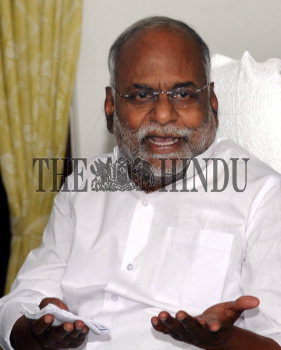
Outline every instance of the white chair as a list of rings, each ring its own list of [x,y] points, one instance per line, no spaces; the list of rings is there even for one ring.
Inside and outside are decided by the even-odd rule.
[[[218,97],[219,103],[219,128],[218,132],[219,136],[227,136],[235,141],[276,170],[281,173],[281,59],[273,58],[261,63],[256,63],[249,53],[245,52],[240,60],[236,60],[220,55],[214,55],[211,60],[212,64],[212,79],[215,83],[215,91]]]

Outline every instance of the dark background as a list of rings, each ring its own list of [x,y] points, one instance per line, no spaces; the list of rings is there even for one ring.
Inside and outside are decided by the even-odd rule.
[[[11,234],[10,230],[9,211],[6,193],[2,182],[2,178],[0,176],[0,228],[1,226],[0,235],[0,296],[3,296],[7,268],[10,251],[10,246]]]

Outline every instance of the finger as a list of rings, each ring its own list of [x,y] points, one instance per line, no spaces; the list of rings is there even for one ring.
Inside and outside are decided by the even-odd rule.
[[[51,328],[54,319],[53,315],[49,314],[47,314],[43,316],[40,319],[32,321],[32,324],[31,329],[34,334],[39,336]]]
[[[198,321],[203,327],[204,328],[212,332],[216,332],[220,329],[222,328],[223,324],[222,320],[219,317],[221,316],[216,313],[212,314],[208,314],[210,315],[203,314],[198,316],[196,316],[196,318]]]
[[[176,318],[172,317],[171,316],[168,312],[160,312],[158,316],[159,321],[166,327],[171,330],[177,330],[182,327],[181,326],[180,323]]]
[[[69,345],[67,346],[70,347],[76,347],[82,344],[85,340],[88,334],[89,330],[89,328],[82,323],[84,322],[80,321],[76,321],[74,330],[69,335],[64,338],[63,342]],[[80,322],[80,324],[76,325],[76,322]]]
[[[68,307],[60,299],[56,298],[43,298],[39,305],[40,309],[41,309],[48,305],[49,304],[53,304],[55,305],[61,309],[68,311]]]
[[[222,310],[218,309],[217,312],[210,313],[206,314],[204,314],[205,328],[212,332],[216,332],[223,328],[231,327],[240,316],[243,311],[244,310],[234,310],[232,306],[233,302],[228,302]]]
[[[154,317],[150,320],[155,330],[168,335],[177,340],[182,341],[184,337],[185,339],[184,330],[181,326],[177,320],[177,325],[172,327],[172,322],[169,322],[172,320],[166,319],[162,316],[162,320],[158,317]]]
[[[257,307],[259,304],[259,299],[255,297],[251,296],[242,296],[234,301],[225,303],[222,312],[218,312],[205,315],[206,319],[206,324],[208,329],[213,332],[217,332],[219,330],[223,327],[227,327],[233,325],[235,321],[239,318],[243,311]]]
[[[212,332],[216,332],[220,330],[222,328],[223,324],[219,319],[215,318],[213,319],[209,319],[206,323],[208,330]]]
[[[83,321],[78,320],[80,321],[75,321],[73,330],[69,335],[68,334],[66,338],[70,339],[71,338],[73,340],[77,339],[82,334],[86,334],[83,331],[83,329],[85,326],[83,322]]]
[[[234,311],[241,312],[245,310],[254,308],[258,306],[260,302],[259,299],[253,296],[244,296],[240,297],[233,302],[231,306]]]
[[[153,324],[154,329],[165,334],[170,334],[171,336],[172,327],[172,323],[170,320],[171,316],[166,312],[160,312],[158,316],[159,317],[153,317],[151,320],[152,326]]]
[[[189,333],[193,337],[200,332],[202,332],[203,327],[202,326],[200,322],[194,317],[191,316],[184,311],[178,311],[176,315],[176,318],[187,333]]]
[[[152,325],[155,330],[163,333],[166,334],[169,332],[169,329],[160,322],[161,321],[157,318],[159,317],[154,316],[156,317],[152,317],[151,321]]]
[[[85,325],[82,329],[82,333],[79,337],[81,338],[83,336],[87,337],[87,336],[89,332],[89,328],[86,326]]]
[[[74,324],[69,322],[65,322],[59,326],[52,327],[49,331],[47,335],[46,341],[48,342],[48,346],[49,345],[61,344],[64,340],[74,329]]]

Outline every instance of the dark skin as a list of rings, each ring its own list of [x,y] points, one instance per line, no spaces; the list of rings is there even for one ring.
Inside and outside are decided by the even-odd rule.
[[[75,348],[81,345],[86,340],[89,329],[82,321],[78,320],[73,323],[69,322],[65,322],[59,326],[52,326],[54,319],[53,315],[43,315],[39,320],[32,320],[23,316],[17,320],[12,330],[10,338],[12,346],[16,350],[39,350],[43,349],[56,350],[66,348]],[[40,309],[51,303],[56,305],[62,309],[68,310],[67,306],[59,299],[55,298],[44,298],[40,304]]]
[[[193,41],[187,41],[185,36],[174,33],[169,33],[162,28],[153,30],[153,35],[139,35],[128,40],[121,50],[117,64],[115,88],[120,92],[125,93],[134,91],[137,86],[144,86],[151,89],[166,91],[179,86],[191,85],[202,88],[207,82],[204,64],[201,51]],[[141,127],[149,125],[162,127],[169,126],[180,128],[200,128],[209,116],[215,130],[217,123],[217,112],[218,104],[212,83],[209,88],[204,90],[200,99],[200,103],[185,109],[178,109],[173,106],[166,95],[160,95],[157,104],[149,110],[132,110],[125,99],[117,95],[113,97],[114,93],[110,87],[106,88],[105,112],[107,117],[108,130],[113,133],[113,113],[116,112],[121,122],[126,122],[133,136]],[[168,134],[151,132],[142,143],[149,153],[157,156],[175,153],[180,154],[178,158],[186,156],[183,150],[187,142],[182,138],[173,144],[165,145],[165,141],[175,138],[175,136],[172,131]],[[146,192],[154,191],[164,185],[176,180],[175,176],[169,181],[160,181],[150,188],[143,188],[136,178],[132,180]],[[201,136],[199,131],[195,131],[188,141],[190,145],[197,144]],[[159,166],[161,160],[148,157],[144,160]],[[158,144],[154,143],[151,137],[158,137]]]
[[[180,84],[189,82],[197,87],[204,86],[207,82],[205,70],[201,52],[193,41],[187,41],[185,36],[174,33],[170,33],[162,29],[156,29],[133,38],[129,39],[121,50],[118,61],[116,75],[116,87],[120,92],[125,93],[134,90],[134,85],[143,85],[153,89],[166,91]],[[163,126],[169,125],[181,128],[187,127],[192,128],[199,128],[209,115],[216,126],[217,122],[216,113],[219,105],[211,84],[210,90],[206,89],[200,98],[200,103],[191,108],[183,109],[175,109],[166,95],[161,96],[153,109],[144,111],[130,109],[125,99],[117,95],[114,100],[112,88],[106,87],[105,111],[107,118],[108,131],[113,132],[113,113],[116,112],[120,121],[126,122],[133,134],[142,126],[151,124]],[[149,152],[159,155],[177,152],[181,150],[183,141],[167,146],[156,145],[148,139],[144,142]],[[195,132],[192,139],[188,139],[190,143],[197,143],[200,138],[200,133]],[[152,136],[164,137],[161,133]],[[152,163],[158,161],[148,159]]]
[[[238,319],[244,310],[251,309],[257,307],[260,301],[257,298],[249,296],[243,296],[232,302],[221,303],[213,306],[204,311],[201,315],[194,317],[190,316],[186,311],[178,311],[173,318],[169,313],[164,311],[160,312],[158,316],[152,318],[151,322],[155,330],[168,335],[177,340],[191,344],[203,349],[210,350],[230,350],[235,349],[244,350],[280,349],[279,345],[271,339],[234,326],[234,322]]]
[[[116,71],[116,86],[123,94],[131,90],[135,84],[143,84],[152,88],[166,91],[178,83],[189,81],[198,86],[204,85],[207,80],[201,52],[194,41],[185,37],[181,33],[164,28],[154,28],[129,39],[121,50]],[[235,322],[245,310],[257,307],[260,302],[257,298],[250,296],[244,296],[236,300],[218,304],[211,307],[196,317],[192,317],[185,311],[178,311],[174,317],[167,312],[162,311],[150,321],[156,331],[163,333],[185,343],[191,344],[207,350],[276,350],[281,348],[276,342],[270,339],[234,326]],[[209,92],[205,91],[200,98],[198,105],[185,109],[175,109],[165,95],[160,97],[155,107],[147,111],[131,110],[125,100],[118,96],[114,98],[111,87],[107,87],[106,92],[105,109],[109,131],[113,133],[113,114],[115,110],[120,121],[125,121],[133,134],[140,126],[148,124],[171,125],[182,127],[197,128],[201,126],[207,116],[217,125],[217,117],[218,101],[211,85]],[[180,142],[167,146],[156,145],[149,140],[145,140],[147,149],[152,153],[165,156],[168,152],[179,152],[182,146]],[[194,133],[189,142],[197,143],[200,138],[200,133]],[[159,161],[154,159],[147,159],[151,163]],[[164,136],[159,134],[154,136]]]
[[[134,37],[125,44],[120,54],[116,75],[116,86],[123,93],[129,90],[136,83],[144,84],[152,88],[167,91],[179,83],[190,82],[197,86],[203,86],[207,80],[201,52],[195,43],[177,32],[159,28],[145,32]],[[196,345],[200,348],[210,350],[274,350],[281,349],[273,340],[234,326],[235,322],[244,310],[255,308],[260,303],[256,297],[244,296],[233,302],[222,303],[212,306],[197,317],[192,317],[185,311],[179,311],[174,318],[164,311],[152,318],[152,324],[155,330],[168,335],[183,342]],[[200,98],[200,103],[189,109],[177,110],[172,106],[166,95],[161,95],[155,107],[148,111],[137,111],[129,110],[125,100],[118,96],[114,99],[112,89],[108,87],[106,91],[105,109],[109,131],[113,133],[113,112],[117,111],[118,118],[122,121],[126,121],[132,134],[142,125],[153,123],[160,125],[173,125],[179,127],[199,128],[208,116],[217,125],[216,115],[218,104],[212,85],[208,90],[204,90]],[[67,322],[57,327],[52,327],[53,315],[46,315],[40,319],[35,321],[30,320],[23,316],[15,324],[12,330],[11,339],[13,347],[17,350],[31,350],[68,348],[80,346],[87,338],[88,329],[81,320],[71,323]],[[163,144],[157,144],[150,138],[144,141],[150,153],[158,154],[165,154],[181,151],[184,139],[169,145],[165,144],[165,137],[171,139],[174,135],[164,135],[160,134],[151,136],[162,138]],[[64,309],[68,308],[60,299],[46,298],[41,302],[40,307],[53,303]],[[196,143],[200,138],[200,132],[195,132],[188,142]],[[159,160],[150,160],[157,163]]]

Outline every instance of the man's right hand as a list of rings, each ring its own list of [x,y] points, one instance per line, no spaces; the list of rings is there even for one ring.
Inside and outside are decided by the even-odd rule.
[[[56,350],[66,348],[75,348],[81,345],[86,339],[89,329],[82,321],[78,320],[73,323],[69,322],[65,322],[59,326],[52,326],[54,319],[53,315],[47,314],[36,320],[29,319],[24,316],[18,319],[13,327],[10,338],[11,344],[15,350],[43,350],[41,349]],[[59,299],[55,298],[44,298],[39,305],[41,309],[50,303],[54,304],[62,309],[68,310],[67,306]]]

